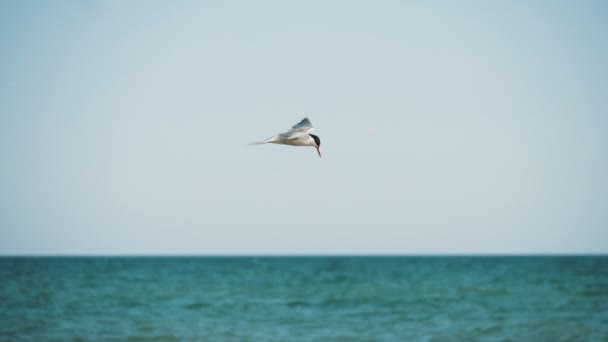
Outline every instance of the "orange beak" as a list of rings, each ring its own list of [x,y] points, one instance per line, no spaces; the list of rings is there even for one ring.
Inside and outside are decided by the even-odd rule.
[[[317,147],[317,151],[319,155],[320,158],[321,156],[321,154],[320,149],[321,148]]]

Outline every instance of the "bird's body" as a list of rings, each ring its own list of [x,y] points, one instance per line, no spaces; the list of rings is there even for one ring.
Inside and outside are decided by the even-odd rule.
[[[318,136],[308,133],[314,129],[308,118],[305,118],[295,125],[289,131],[277,135],[263,141],[252,143],[250,144],[265,144],[269,143],[280,144],[295,146],[311,146],[316,148],[319,155],[321,157],[320,148],[320,139]]]

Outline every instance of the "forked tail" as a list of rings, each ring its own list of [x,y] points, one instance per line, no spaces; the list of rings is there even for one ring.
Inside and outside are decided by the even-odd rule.
[[[274,142],[276,137],[272,137],[262,141],[252,142],[247,145],[258,145],[270,143]]]

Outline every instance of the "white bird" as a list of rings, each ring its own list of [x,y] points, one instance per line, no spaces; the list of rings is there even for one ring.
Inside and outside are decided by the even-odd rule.
[[[297,124],[293,126],[290,130],[267,139],[263,141],[250,143],[250,145],[267,144],[267,143],[282,144],[296,146],[310,146],[315,147],[320,157],[321,157],[320,147],[321,143],[320,139],[318,136],[308,133],[314,129],[308,118],[305,118]]]

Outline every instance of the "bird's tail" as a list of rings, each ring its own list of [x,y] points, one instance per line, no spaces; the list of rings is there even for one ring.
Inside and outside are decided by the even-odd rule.
[[[266,140],[254,142],[249,143],[249,145],[259,145],[264,144],[271,143],[275,141],[276,137],[272,137],[267,139]]]

